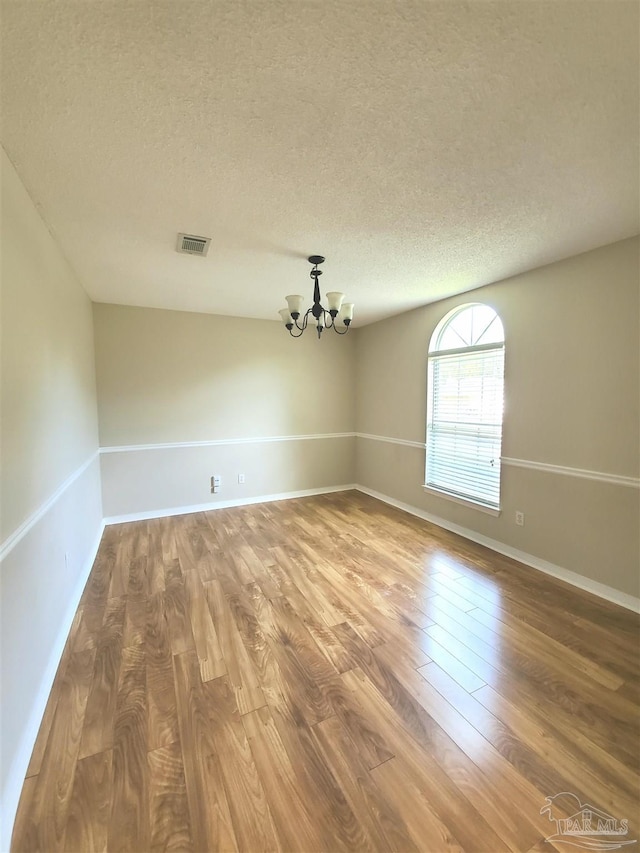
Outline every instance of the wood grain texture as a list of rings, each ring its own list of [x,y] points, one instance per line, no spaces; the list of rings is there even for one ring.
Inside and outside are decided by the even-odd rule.
[[[301,798],[290,757],[279,735],[270,709],[266,706],[242,716],[242,720],[254,760],[261,779],[270,781],[264,789],[279,840],[279,846],[286,850],[321,850],[322,844],[315,821],[314,810]]]
[[[148,752],[149,802],[149,851],[193,851],[193,847],[181,747],[177,742]]]
[[[147,755],[148,737],[145,653],[143,648],[136,644],[128,647],[123,650],[116,706],[113,744],[113,777],[108,839],[109,850],[118,851],[147,850],[149,834],[148,779]]]
[[[292,851],[476,851],[521,853],[563,848],[543,841],[556,827],[541,810],[546,797],[565,791],[629,824],[628,840],[638,838],[640,742],[639,617],[358,493],[344,493],[108,526],[70,632],[33,753],[14,826],[12,851]],[[568,817],[567,804],[557,803],[557,817]]]
[[[148,721],[148,749],[152,750],[172,744],[179,739],[171,647],[164,594],[161,590],[150,594],[147,603],[147,623],[145,653]]]
[[[90,687],[95,654],[95,648],[70,655],[64,674],[56,682],[59,695],[39,774],[33,778],[37,779],[31,806],[32,818],[30,822],[31,840],[24,845],[29,849],[48,851],[64,850],[65,831],[73,789],[85,708]]]
[[[107,850],[112,786],[112,751],[108,750],[79,760],[76,769],[73,791],[68,814],[63,849],[68,851]]]

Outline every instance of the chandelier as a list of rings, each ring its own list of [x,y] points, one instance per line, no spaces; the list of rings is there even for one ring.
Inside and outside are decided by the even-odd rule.
[[[328,309],[324,308],[320,301],[320,292],[318,278],[323,273],[317,267],[325,261],[324,256],[314,255],[308,258],[309,263],[313,265],[310,276],[314,281],[313,306],[305,312],[300,322],[302,304],[305,297],[298,295],[290,295],[286,297],[288,307],[279,311],[285,326],[292,337],[300,337],[307,327],[311,317],[311,323],[315,324],[319,340],[324,328],[332,328],[337,334],[342,335],[346,334],[352,321],[354,304],[350,303],[343,303],[344,294],[339,292],[330,292],[326,294]],[[344,325],[344,330],[340,331],[335,323],[338,318]],[[294,333],[294,328],[299,331]]]

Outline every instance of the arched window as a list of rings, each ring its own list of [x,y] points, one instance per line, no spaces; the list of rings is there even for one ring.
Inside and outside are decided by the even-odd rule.
[[[489,509],[498,510],[500,505],[500,465],[503,411],[504,333],[501,320],[492,308],[483,304],[468,304],[455,309],[445,316],[435,329],[429,345],[427,401],[426,486],[452,497],[474,502]]]

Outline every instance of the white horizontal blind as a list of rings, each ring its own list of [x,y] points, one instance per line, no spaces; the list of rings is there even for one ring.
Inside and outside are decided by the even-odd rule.
[[[429,361],[430,392],[427,431],[427,448],[426,485],[497,508],[500,500],[500,467],[503,403],[504,350],[502,344],[492,348],[430,355]]]

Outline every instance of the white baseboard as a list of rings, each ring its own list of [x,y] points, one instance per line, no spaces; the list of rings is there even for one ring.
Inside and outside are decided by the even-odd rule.
[[[632,611],[640,613],[640,598],[638,598],[527,553],[423,510],[356,483],[354,488],[359,491],[406,512],[436,525],[524,564],[528,566]]]
[[[222,501],[216,501],[188,506],[174,507],[133,513],[108,517],[103,520],[106,525],[173,516],[233,507],[305,497],[358,489],[357,485],[351,484],[303,490]]]
[[[100,526],[94,543],[71,594],[55,640],[51,647],[46,668],[40,683],[37,695],[32,707],[15,756],[8,774],[0,813],[2,817],[2,826],[0,832],[0,850],[8,852],[20,797],[33,750],[60,661],[80,600],[96,557],[105,525],[104,520]]]

